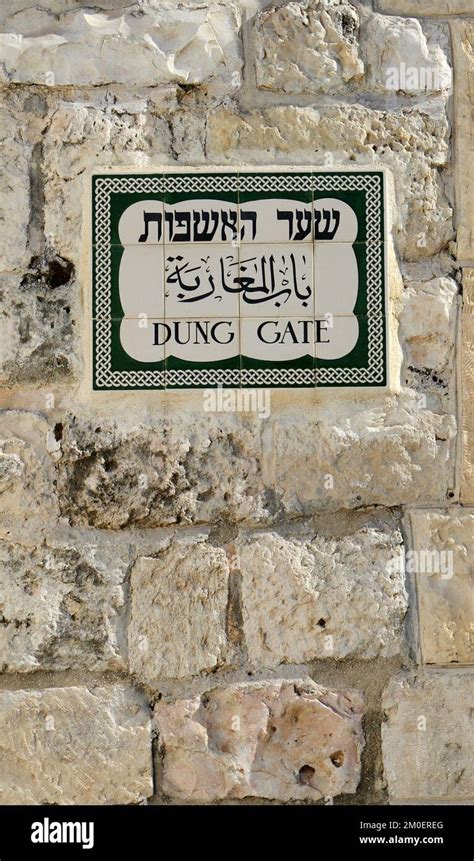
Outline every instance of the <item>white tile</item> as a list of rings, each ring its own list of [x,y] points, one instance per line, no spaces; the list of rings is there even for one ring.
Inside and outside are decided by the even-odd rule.
[[[174,244],[191,243],[200,243],[237,245],[239,227],[237,203],[210,197],[190,199],[175,203],[165,202],[165,242]]]
[[[327,197],[325,198],[319,198],[314,202],[315,224],[315,238],[316,242],[320,241],[341,242],[347,242],[351,243],[356,240],[358,233],[358,218],[353,208],[343,201],[336,198]]]
[[[125,316],[130,317],[138,317],[143,314],[152,317],[164,317],[164,285],[163,262],[163,245],[134,245],[125,247],[120,260],[118,277],[120,302]]]
[[[330,360],[341,359],[350,353],[356,345],[359,338],[359,318],[354,315],[343,317],[334,317],[328,321],[323,321],[325,325],[320,328],[320,341],[315,344],[315,354],[317,359]]]
[[[238,356],[240,351],[239,319],[230,317],[221,319],[196,317],[192,319],[167,319],[164,325],[159,327],[159,341],[165,341],[166,356],[197,363],[223,361]]]
[[[326,314],[341,315],[351,314],[356,304],[359,286],[359,275],[357,259],[353,245],[349,243],[316,242],[314,246],[314,275],[315,297],[315,312],[317,316]]]
[[[233,281],[238,274],[238,250],[221,244],[195,245],[166,244],[164,248],[165,317],[187,318],[224,317],[239,317],[239,302],[238,285]]]
[[[138,361],[149,363],[163,361],[165,357],[165,349],[163,344],[160,344],[160,340],[157,336],[157,332],[165,321],[151,318],[145,319],[123,318],[120,324],[120,341],[123,348],[130,357]]]
[[[239,255],[240,304],[240,316],[245,317],[288,317],[297,316],[312,317],[314,312],[313,267],[313,246],[309,244],[267,244],[241,244]]]
[[[155,245],[163,243],[164,231],[164,207],[162,201],[154,199],[140,201],[129,206],[122,214],[119,221],[118,230],[121,245]]]
[[[273,319],[249,318],[241,319],[241,337],[242,355],[248,358],[272,362],[288,361],[308,356],[314,357],[314,320],[307,318],[282,318],[274,317]]]
[[[273,243],[278,242],[311,243],[313,239],[313,220],[312,203],[300,201],[296,199],[274,198],[269,197],[253,201],[240,203],[240,233],[242,242]]]

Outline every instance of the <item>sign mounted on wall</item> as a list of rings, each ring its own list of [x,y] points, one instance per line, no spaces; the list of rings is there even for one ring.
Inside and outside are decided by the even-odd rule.
[[[387,353],[384,176],[380,170],[265,170],[170,172],[103,174],[92,177],[93,253],[93,384],[95,389],[150,389],[211,387],[384,387],[387,382]]]

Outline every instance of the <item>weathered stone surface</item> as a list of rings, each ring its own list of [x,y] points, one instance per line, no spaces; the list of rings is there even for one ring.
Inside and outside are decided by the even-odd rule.
[[[93,106],[79,102],[71,103],[60,103],[52,115],[44,136],[43,151],[44,164],[45,230],[50,242],[57,252],[77,265],[81,257],[84,222],[84,173],[101,168],[120,165],[142,167],[167,161],[171,155],[169,130],[166,120],[157,114],[151,105],[149,111],[145,101],[129,104],[123,104],[115,108]]]
[[[256,59],[256,79],[258,87],[288,93],[305,94],[309,93],[345,91],[348,82],[361,80],[364,73],[364,64],[359,55],[358,40],[359,16],[353,4],[339,0],[329,0],[323,3],[318,0],[305,0],[301,3],[290,2],[282,6],[265,9],[256,16],[255,27]]]
[[[329,691],[307,679],[233,685],[220,689],[212,689],[202,696],[170,702],[160,701],[155,708],[155,723],[164,760],[161,789],[176,798],[204,801],[253,796],[289,801],[300,799],[318,799],[356,791],[360,775],[360,758],[363,742],[361,723],[363,708],[362,696],[356,691]]]
[[[53,13],[38,7],[21,10],[4,19],[0,36],[0,54],[4,81],[53,85],[95,85],[113,82],[136,85],[153,85],[175,81],[190,84],[202,83],[217,74],[222,83],[241,67],[238,33],[239,21],[233,6],[222,3],[198,4],[178,4],[161,2],[149,4],[135,3],[108,12],[85,8],[77,10]]]
[[[101,420],[100,424],[71,417],[65,424],[57,466],[61,511],[73,525],[90,525],[98,528],[119,529],[128,526],[154,527],[177,523],[208,522],[220,517],[241,520],[249,517],[259,519],[263,514],[261,498],[262,484],[260,472],[258,423],[255,419],[243,420],[233,417],[204,418],[190,414],[178,421],[165,420],[153,426],[117,427]]]
[[[474,504],[474,269],[464,269],[463,274],[463,299],[461,325],[461,376],[462,398],[462,465],[461,488],[461,499],[464,504]]]
[[[411,511],[410,516],[416,565],[420,633],[422,656],[426,664],[474,663],[474,622],[473,618],[474,598],[474,512],[460,508],[452,508],[446,511]]]
[[[29,671],[37,669],[72,670],[85,668],[90,670],[125,669],[121,614],[124,603],[124,580],[128,564],[126,547],[121,559],[117,550],[86,543],[80,548],[58,542],[47,547],[28,546],[2,541],[0,547],[0,664],[2,671]]]
[[[152,794],[150,718],[143,696],[131,688],[118,686],[91,688],[81,687],[53,688],[37,691],[1,691],[0,696],[0,747],[2,759],[0,782],[0,804],[117,804],[136,803]]]
[[[449,278],[436,278],[429,281],[407,281],[403,296],[403,309],[399,317],[399,336],[404,350],[405,362],[402,376],[406,384],[418,390],[427,397],[427,405],[441,411],[444,400],[448,401],[450,409],[455,409],[455,392],[456,374],[455,351],[458,304],[458,288],[456,282]]]
[[[443,47],[433,39],[427,39],[419,21],[415,19],[378,15],[368,15],[364,24],[361,36],[361,45],[367,72],[367,85],[370,90],[418,95],[422,93],[433,93],[445,91],[451,87],[452,79],[451,70]]]
[[[8,531],[9,524],[42,523],[58,518],[59,510],[54,485],[54,469],[47,447],[50,430],[46,421],[38,415],[18,410],[0,411],[0,519],[2,531]]]
[[[229,104],[209,111],[207,123],[207,153],[210,158],[227,162],[315,164],[328,166],[359,165],[386,166],[392,171],[395,185],[396,207],[393,233],[399,252],[409,261],[431,256],[446,248],[453,237],[452,210],[438,168],[444,167],[448,160],[448,122],[445,114],[431,116],[419,108],[386,113],[356,105],[326,105],[316,108],[285,105],[240,113]]]
[[[384,768],[390,799],[394,804],[406,801],[457,802],[474,800],[474,770],[472,754],[472,709],[473,675],[452,670],[417,676],[409,673],[403,673],[392,679],[384,695],[383,706],[388,719],[382,725],[382,735]]]
[[[376,6],[382,12],[420,16],[436,16],[443,17],[447,15],[465,14],[467,15],[472,14],[472,0],[376,0]]]
[[[12,113],[7,104],[1,104],[0,109],[0,226],[2,238],[2,249],[0,257],[0,271],[10,271],[26,265],[29,258],[27,245],[30,208],[29,192],[30,188],[29,171],[31,156],[31,147],[18,127],[18,120]]]
[[[4,333],[0,343],[0,382],[9,385],[56,382],[73,374],[78,370],[77,345],[75,341],[75,313],[77,286],[74,282],[72,264],[54,254],[49,254],[42,257],[33,258],[25,275],[0,275],[0,312],[2,316]]]
[[[326,657],[333,658],[391,656],[400,652],[402,645],[402,625],[407,606],[402,559],[402,540],[400,532],[392,525],[392,529],[367,525],[342,538],[330,538],[316,534],[309,523],[303,534],[301,528],[284,532],[260,532],[249,535],[240,549],[240,563],[242,579],[242,610],[245,641],[250,661],[257,665],[271,666],[283,663],[300,663]]]
[[[469,263],[474,260],[474,210],[472,204],[474,196],[474,133],[473,126],[474,104],[474,21],[452,21],[451,25],[455,74],[458,84],[454,89],[455,152],[456,197],[457,209],[457,253],[458,259]]]
[[[140,557],[134,566],[131,575],[131,616],[129,626],[129,649],[131,670],[141,679],[152,683],[164,678],[180,678],[214,670],[225,663],[227,655],[226,612],[228,597],[228,579],[229,565],[224,550],[213,546],[201,538],[192,540],[177,539],[154,558]]]
[[[274,487],[283,513],[305,515],[315,512],[357,507],[364,505],[436,504],[444,503],[447,491],[454,483],[454,454],[455,416],[435,414],[420,404],[418,395],[414,392],[397,399],[388,398],[384,404],[359,399],[357,412],[347,402],[331,403],[326,412],[321,408],[318,419],[307,416],[304,423],[293,415],[275,419],[270,452],[266,461],[265,483]]]

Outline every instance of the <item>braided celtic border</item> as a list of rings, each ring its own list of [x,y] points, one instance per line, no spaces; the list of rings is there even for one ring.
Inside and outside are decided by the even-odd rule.
[[[383,385],[385,380],[385,346],[383,314],[384,281],[383,246],[384,237],[381,230],[381,208],[383,197],[382,177],[371,173],[341,173],[243,174],[199,174],[115,175],[94,177],[95,301],[95,352],[94,385],[100,389],[147,388],[182,387],[211,386],[313,386],[317,382],[324,385]],[[365,368],[321,367],[316,371],[304,369],[186,369],[162,371],[112,371],[111,268],[111,209],[110,194],[115,193],[170,193],[239,192],[298,192],[365,191],[366,195],[368,354],[368,364]]]

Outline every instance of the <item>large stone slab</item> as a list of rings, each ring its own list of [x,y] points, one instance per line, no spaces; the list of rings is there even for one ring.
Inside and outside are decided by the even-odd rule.
[[[415,392],[406,397],[377,404],[372,400],[365,403],[360,399],[356,410],[353,405],[332,402],[326,412],[321,410],[318,418],[307,416],[304,423],[293,414],[276,418],[266,461],[265,483],[274,488],[282,510],[285,514],[309,515],[314,512],[358,507],[362,505],[443,504],[454,483],[453,444],[456,424],[454,416],[436,414],[429,410]]]
[[[271,6],[258,14],[255,19],[256,79],[258,87],[279,92],[302,94],[325,92],[343,92],[349,82],[361,80],[364,74],[364,64],[359,55],[358,39],[359,17],[356,7],[350,3],[331,0],[323,4],[316,0],[306,0],[301,3],[289,3],[277,7]]]
[[[1,691],[0,696],[0,747],[2,762],[0,781],[0,804],[58,804],[62,805],[119,804],[137,803],[152,794],[151,738],[149,712],[143,696],[132,688],[120,686],[55,688],[33,691]]]
[[[97,422],[69,416],[65,423],[57,465],[61,512],[74,524],[94,526],[98,528],[119,529],[127,526],[156,527],[178,523],[207,522],[223,517],[235,520],[261,517],[263,513],[260,455],[261,446],[256,419],[242,420],[238,417],[208,416],[190,413],[175,421],[159,420],[153,425],[118,425],[105,421]]]
[[[472,21],[453,20],[451,24],[454,66],[456,84],[454,88],[455,159],[457,228],[457,255],[459,260],[468,263],[474,261],[474,210],[472,203],[474,196],[474,26]]]
[[[413,559],[409,558],[416,576],[422,657],[426,664],[474,664],[474,511],[455,507],[444,511],[410,511],[413,540]]]
[[[37,414],[20,410],[0,410],[0,528],[5,534],[13,524],[17,525],[54,523],[59,514],[59,508],[54,484],[55,480],[54,466],[48,450],[51,431],[50,427],[44,418]]]
[[[0,271],[8,272],[24,267],[29,260],[28,245],[28,229],[30,217],[30,167],[32,151],[28,141],[19,132],[19,119],[11,110],[10,106],[5,102],[0,108],[0,225],[2,237],[2,253],[0,257]]]
[[[394,523],[347,524],[348,535],[333,538],[317,534],[317,529],[309,523],[304,531],[296,526],[283,532],[259,532],[248,535],[240,549],[240,564],[242,579],[242,610],[245,641],[250,661],[256,665],[271,666],[284,663],[301,663],[319,658],[331,658],[391,656],[402,650],[402,625],[407,606],[402,559],[402,538]]]
[[[360,776],[360,758],[364,742],[362,730],[363,700],[358,691],[335,691],[324,689],[308,679],[237,684],[210,690],[201,696],[169,702],[160,701],[155,707],[154,719],[163,760],[161,790],[175,798],[197,801],[214,801],[226,798],[260,797],[288,801],[303,799],[316,800],[356,791]]]
[[[55,12],[39,7],[20,10],[3,20],[3,32],[0,36],[0,54],[3,80],[8,82],[56,85],[94,85],[114,83],[137,85],[154,85],[172,82],[199,84],[215,76],[231,85],[232,73],[241,71],[240,46],[238,37],[239,21],[233,6],[222,3],[198,4],[178,4],[161,2],[146,5],[139,3],[122,6],[109,12],[86,8]]]
[[[120,105],[115,107],[78,100],[72,103],[60,101],[51,114],[43,139],[43,164],[45,231],[57,253],[70,260],[78,267],[82,259],[85,223],[84,206],[84,177],[93,170],[102,167],[139,165],[144,166],[160,164],[171,157],[169,128],[165,118],[162,100],[158,99],[159,106],[144,99],[130,97],[122,100]]]
[[[421,675],[403,673],[393,678],[384,693],[383,707],[387,717],[382,726],[382,735],[384,768],[390,799],[394,804],[408,802],[457,803],[474,800],[474,769],[472,753],[472,700],[474,681],[472,673],[451,670]]]
[[[433,16],[444,17],[448,15],[468,15],[472,14],[472,4],[471,0],[376,0],[376,6],[380,11],[392,14],[401,14],[419,16]]]
[[[461,501],[465,504],[474,504],[474,269],[464,269],[463,274],[463,298],[461,324],[461,377],[462,399],[462,465],[461,488]]]
[[[72,376],[78,369],[78,346],[75,335],[78,318],[77,310],[78,286],[75,280],[71,263],[55,254],[45,255],[33,258],[23,275],[0,274],[0,312],[4,321],[4,332],[0,346],[0,380],[4,385],[52,384]]]
[[[433,111],[432,115],[419,107],[384,112],[357,105],[322,105],[317,107],[275,106],[242,112],[230,102],[209,112],[207,118],[207,152],[209,157],[220,163],[250,163],[307,164],[354,167],[358,165],[384,166],[390,169],[394,178],[395,205],[393,211],[393,236],[400,254],[408,260],[420,260],[447,249],[453,236],[452,209],[439,168],[445,167],[449,160],[449,126],[445,111]]]
[[[128,568],[127,545],[122,553],[101,542],[75,540],[69,544],[58,541],[39,548],[34,539],[30,546],[6,541],[0,541],[0,664],[3,672],[42,670],[70,670],[85,669],[96,671],[126,669],[126,663],[123,655],[122,610],[125,600],[125,576]]]
[[[140,557],[131,571],[131,615],[129,625],[129,649],[131,670],[141,679],[156,684],[161,679],[185,677],[213,671],[226,662],[227,653],[226,612],[228,597],[228,579],[229,565],[224,550],[200,539],[176,540],[154,558]]]

